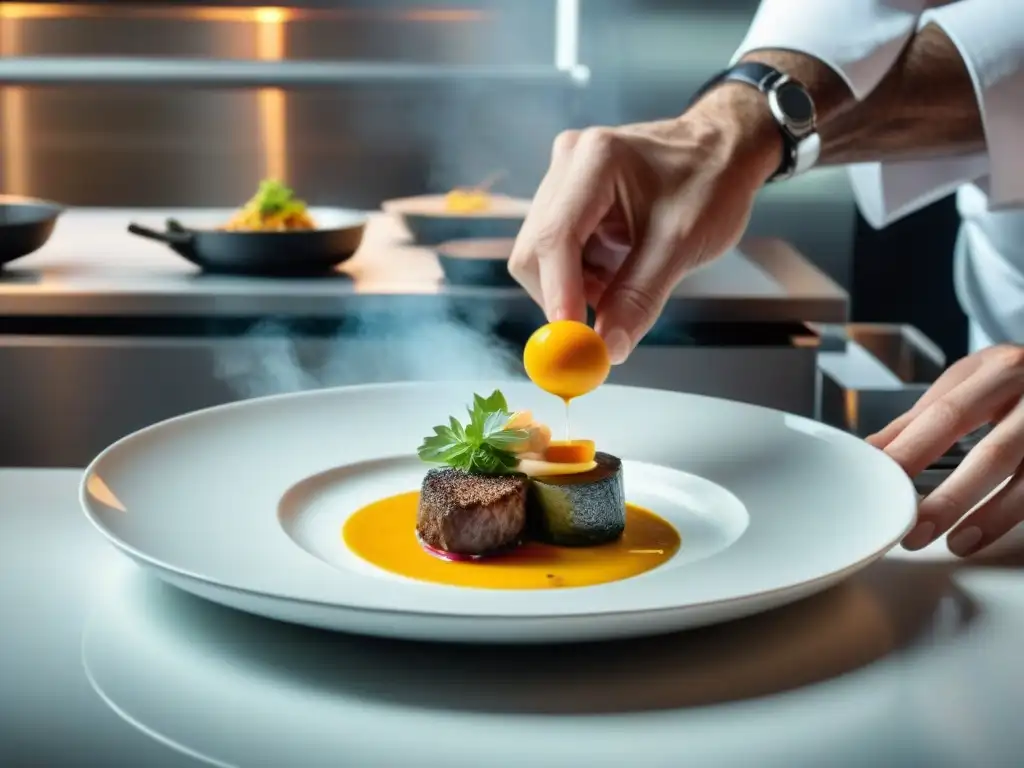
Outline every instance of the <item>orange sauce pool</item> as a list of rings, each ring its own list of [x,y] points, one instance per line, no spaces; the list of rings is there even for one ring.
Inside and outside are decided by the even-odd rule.
[[[444,585],[490,589],[541,589],[589,586],[621,580],[644,573],[668,561],[680,548],[680,536],[669,523],[653,513],[635,505],[627,504],[627,521],[624,534],[618,541],[600,546],[583,548],[565,548],[530,542],[506,554],[470,562],[450,562],[427,553],[421,546],[415,534],[419,492],[413,491],[381,499],[359,510],[346,521],[341,533],[344,543],[357,555],[373,565],[401,576]]]

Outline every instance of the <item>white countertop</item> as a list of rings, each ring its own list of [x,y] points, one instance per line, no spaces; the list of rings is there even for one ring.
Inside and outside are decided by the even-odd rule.
[[[182,766],[203,764],[269,766],[562,766],[738,766],[763,768],[813,766],[1018,766],[1024,738],[1019,722],[1024,702],[1024,668],[1018,655],[1024,633],[1024,555],[962,566],[940,553],[915,556],[897,552],[835,590],[789,608],[717,628],[640,642],[544,649],[463,649],[354,638],[281,625],[216,607],[158,584],[106,544],[81,514],[77,501],[78,471],[0,471],[0,765]],[[253,729],[269,719],[277,727]]]

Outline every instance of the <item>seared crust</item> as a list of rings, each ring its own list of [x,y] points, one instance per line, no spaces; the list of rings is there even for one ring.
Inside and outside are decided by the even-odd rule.
[[[452,468],[441,468],[428,471],[421,488],[418,513],[417,532],[422,541],[431,547],[453,553],[472,555],[484,554],[516,544],[520,539],[526,524],[527,478],[517,475],[488,476],[471,474]]]

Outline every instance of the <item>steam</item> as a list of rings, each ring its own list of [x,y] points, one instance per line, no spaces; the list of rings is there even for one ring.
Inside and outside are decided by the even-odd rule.
[[[497,317],[474,317],[471,325],[451,319],[444,311],[423,312],[421,307],[416,313],[363,316],[347,323],[334,336],[302,335],[285,321],[267,320],[256,325],[243,337],[224,344],[215,357],[215,375],[241,399],[329,387],[402,381],[503,380],[522,377],[521,359],[511,345],[495,336]]]

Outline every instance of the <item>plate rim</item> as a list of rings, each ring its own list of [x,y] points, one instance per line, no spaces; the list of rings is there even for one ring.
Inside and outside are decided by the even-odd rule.
[[[844,567],[786,585],[730,597],[633,610],[601,610],[570,614],[540,613],[453,613],[355,605],[347,603],[280,594],[227,583],[163,561],[138,549],[114,535],[102,522],[94,511],[88,482],[98,466],[113,452],[160,429],[198,419],[211,412],[223,413],[250,407],[253,403],[270,404],[281,401],[310,399],[327,394],[351,391],[413,389],[426,386],[478,386],[483,382],[474,380],[371,383],[276,394],[211,406],[161,420],[121,437],[102,450],[83,470],[78,493],[80,507],[89,521],[108,542],[135,561],[151,568],[222,591],[255,598],[266,599],[339,612],[351,612],[367,615],[442,620],[482,619],[490,622],[553,621],[623,618],[658,615],[681,611],[694,611],[766,599],[823,582],[835,583],[865,567],[886,554],[911,530],[916,521],[917,493],[911,480],[896,461],[882,451],[849,433],[811,418],[760,405],[700,394],[614,384],[603,385],[610,389],[674,394],[692,400],[717,402],[765,413],[780,414],[825,432],[850,445],[857,443],[873,451],[900,474],[908,509],[914,510],[898,535],[892,537],[871,553]],[[520,380],[495,380],[492,384],[525,384]]]

